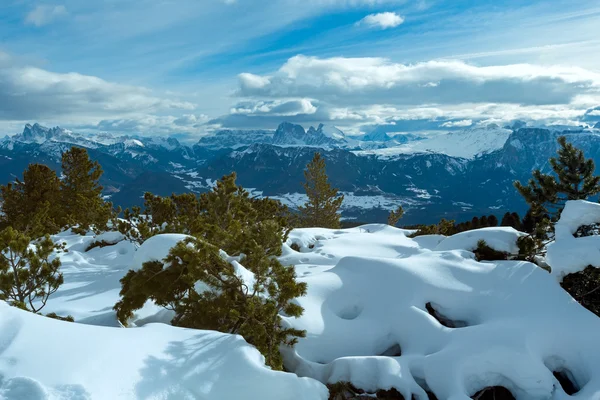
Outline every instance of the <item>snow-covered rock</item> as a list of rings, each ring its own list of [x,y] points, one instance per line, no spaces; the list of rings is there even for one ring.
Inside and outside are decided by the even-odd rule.
[[[292,232],[290,240],[301,245],[301,251],[285,255],[285,261],[295,265],[301,280],[308,284],[308,295],[297,300],[306,309],[302,318],[285,320],[293,327],[307,330],[307,337],[300,340],[295,349],[286,352],[286,367],[303,376],[309,376],[324,382],[349,381],[356,386],[369,391],[394,387],[406,398],[428,399],[424,389],[432,390],[439,399],[466,400],[483,388],[498,385],[505,386],[520,400],[569,399],[553,375],[557,371],[568,371],[579,389],[578,398],[600,400],[600,351],[595,344],[600,320],[575,302],[547,272],[528,262],[511,261],[477,262],[460,250],[433,251],[420,247],[415,240],[404,238],[402,232],[385,229],[371,232],[363,227],[349,230],[303,229]],[[509,229],[485,229],[470,238],[456,237],[443,246],[456,249],[470,248],[472,241],[483,238],[502,250],[514,250],[514,242],[520,234]],[[430,307],[449,320],[456,321],[459,328],[447,328],[429,311]]]
[[[547,250],[546,261],[551,268],[551,273],[560,280],[566,275],[579,272],[590,266],[600,267],[600,236],[596,235],[577,238],[572,235],[582,226],[587,225],[591,225],[600,223],[600,204],[581,200],[567,202],[562,212],[559,220],[555,225],[555,240],[547,246]]]
[[[436,251],[461,250],[473,251],[477,248],[477,244],[480,240],[484,240],[488,246],[497,251],[506,252],[512,254],[516,254],[519,250],[517,244],[518,237],[526,236],[526,234],[518,231],[511,227],[487,227],[458,233],[442,240],[435,248]]]
[[[141,269],[144,263],[154,261],[163,261],[164,258],[168,256],[170,250],[180,242],[192,236],[181,234],[160,234],[147,239],[136,252],[130,268],[135,271]]]

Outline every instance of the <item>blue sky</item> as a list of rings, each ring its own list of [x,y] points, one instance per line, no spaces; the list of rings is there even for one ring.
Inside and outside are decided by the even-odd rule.
[[[199,135],[218,128],[274,128],[283,119],[304,124],[329,123],[351,132],[366,131],[379,124],[406,130],[452,123],[460,125],[507,121],[519,118],[541,123],[577,123],[595,118],[593,108],[600,105],[600,4],[594,1],[334,0],[129,0],[63,1],[3,0],[0,4],[0,126],[6,134],[19,130],[23,123],[32,121],[84,130],[112,130],[127,133],[157,134],[184,133]]]

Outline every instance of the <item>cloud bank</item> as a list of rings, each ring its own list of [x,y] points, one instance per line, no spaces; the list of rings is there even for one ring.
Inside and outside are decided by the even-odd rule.
[[[600,104],[600,73],[577,67],[522,64],[479,66],[456,60],[439,60],[410,64],[395,63],[385,58],[322,58],[299,55],[291,58],[273,73],[262,75],[243,73],[238,76],[239,85],[235,93],[244,107],[235,107],[230,114],[212,122],[241,127],[245,122],[244,115],[252,119],[252,126],[257,125],[257,118],[263,117],[269,123],[277,113],[265,105],[277,102],[295,104],[307,100],[316,109],[297,107],[288,119],[297,122],[328,122],[358,131],[361,125],[368,126],[375,124],[396,124],[400,121],[434,121],[437,128],[454,128],[470,126],[478,122],[486,123],[525,119],[548,123],[572,123],[574,119],[581,119],[589,108]]]

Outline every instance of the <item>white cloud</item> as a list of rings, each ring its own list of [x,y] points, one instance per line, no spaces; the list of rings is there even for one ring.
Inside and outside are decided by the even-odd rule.
[[[28,13],[25,18],[25,23],[33,25],[40,27],[48,24],[67,15],[68,13],[66,7],[63,5],[56,5],[52,6],[48,5],[39,5]]]
[[[230,110],[231,114],[258,115],[281,116],[294,116],[302,114],[316,114],[317,109],[309,99],[291,99],[289,100],[263,101],[250,101],[239,103]]]
[[[383,58],[318,58],[299,55],[291,58],[274,74],[265,76],[246,73],[239,75],[240,86],[237,94],[243,97],[295,97],[312,98],[341,105],[374,104],[427,104],[431,103],[452,104],[472,102],[535,104],[539,105],[568,103],[577,96],[589,93],[597,93],[600,89],[600,73],[576,67],[544,66],[521,64],[482,67],[468,64],[462,61],[441,60],[410,64],[398,64]]]
[[[382,13],[372,14],[368,15],[358,22],[357,21],[357,25],[365,25],[369,27],[374,28],[387,29],[396,27],[400,25],[404,22],[404,17],[401,16],[393,12],[384,12]]]
[[[195,105],[189,102],[160,97],[148,89],[141,87],[109,82],[97,77],[73,73],[56,73],[34,67],[0,66],[0,105],[0,119],[9,120],[35,120],[47,118],[79,116],[78,117],[118,116],[146,112],[160,112],[174,109],[187,110],[195,109]]]
[[[440,125],[442,127],[450,127],[448,128],[457,127],[468,127],[472,125],[473,125],[473,121],[469,119],[465,119],[467,120],[452,121],[448,121]]]
[[[188,126],[197,127],[202,124],[208,121],[209,117],[204,114],[194,115],[196,114],[185,114],[180,117],[174,120],[173,119],[173,123],[178,126]]]

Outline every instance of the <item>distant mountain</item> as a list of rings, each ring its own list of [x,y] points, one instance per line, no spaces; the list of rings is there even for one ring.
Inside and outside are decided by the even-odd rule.
[[[381,130],[375,130],[370,133],[363,136],[362,139],[363,141],[372,142],[386,142],[392,140],[392,139],[385,131]]]
[[[273,137],[273,131],[259,130],[220,130],[213,134],[202,137],[195,146],[213,149],[221,149],[225,148],[234,149],[256,143],[272,143]]]
[[[392,158],[402,154],[429,153],[438,153],[461,158],[472,159],[476,157],[502,148],[512,131],[511,129],[501,128],[497,125],[493,124],[483,127],[471,128],[452,132],[444,134],[429,135],[418,140],[409,141],[395,146],[389,146],[385,148],[358,152],[359,155],[373,155],[384,158]]]
[[[276,131],[256,130],[222,130],[202,138],[192,146],[182,144],[175,138],[149,137],[103,134],[83,135],[60,128],[46,128],[37,124],[26,125],[22,133],[0,139],[0,182],[4,183],[20,177],[29,162],[42,162],[56,169],[60,168],[60,155],[72,146],[87,147],[91,157],[100,162],[105,172],[102,181],[106,193],[117,205],[128,206],[141,203],[144,191],[150,191],[162,195],[189,191],[200,193],[210,189],[216,180],[233,171],[237,172],[240,183],[254,194],[277,198],[293,207],[305,201],[302,185],[304,168],[317,149],[326,157],[329,178],[345,195],[343,214],[345,218],[355,218],[365,221],[384,221],[388,212],[401,203],[407,211],[403,224],[436,222],[442,217],[464,221],[478,215],[495,213],[499,216],[507,211],[526,211],[525,205],[513,187],[513,180],[528,180],[533,168],[549,171],[548,159],[557,151],[556,138],[563,134],[600,165],[600,129],[550,127],[526,127],[519,123],[503,128],[493,125],[454,131],[450,133],[432,136],[405,134],[390,135],[378,133],[357,139],[346,135],[337,128],[320,125],[306,130],[298,125],[282,123]]]

